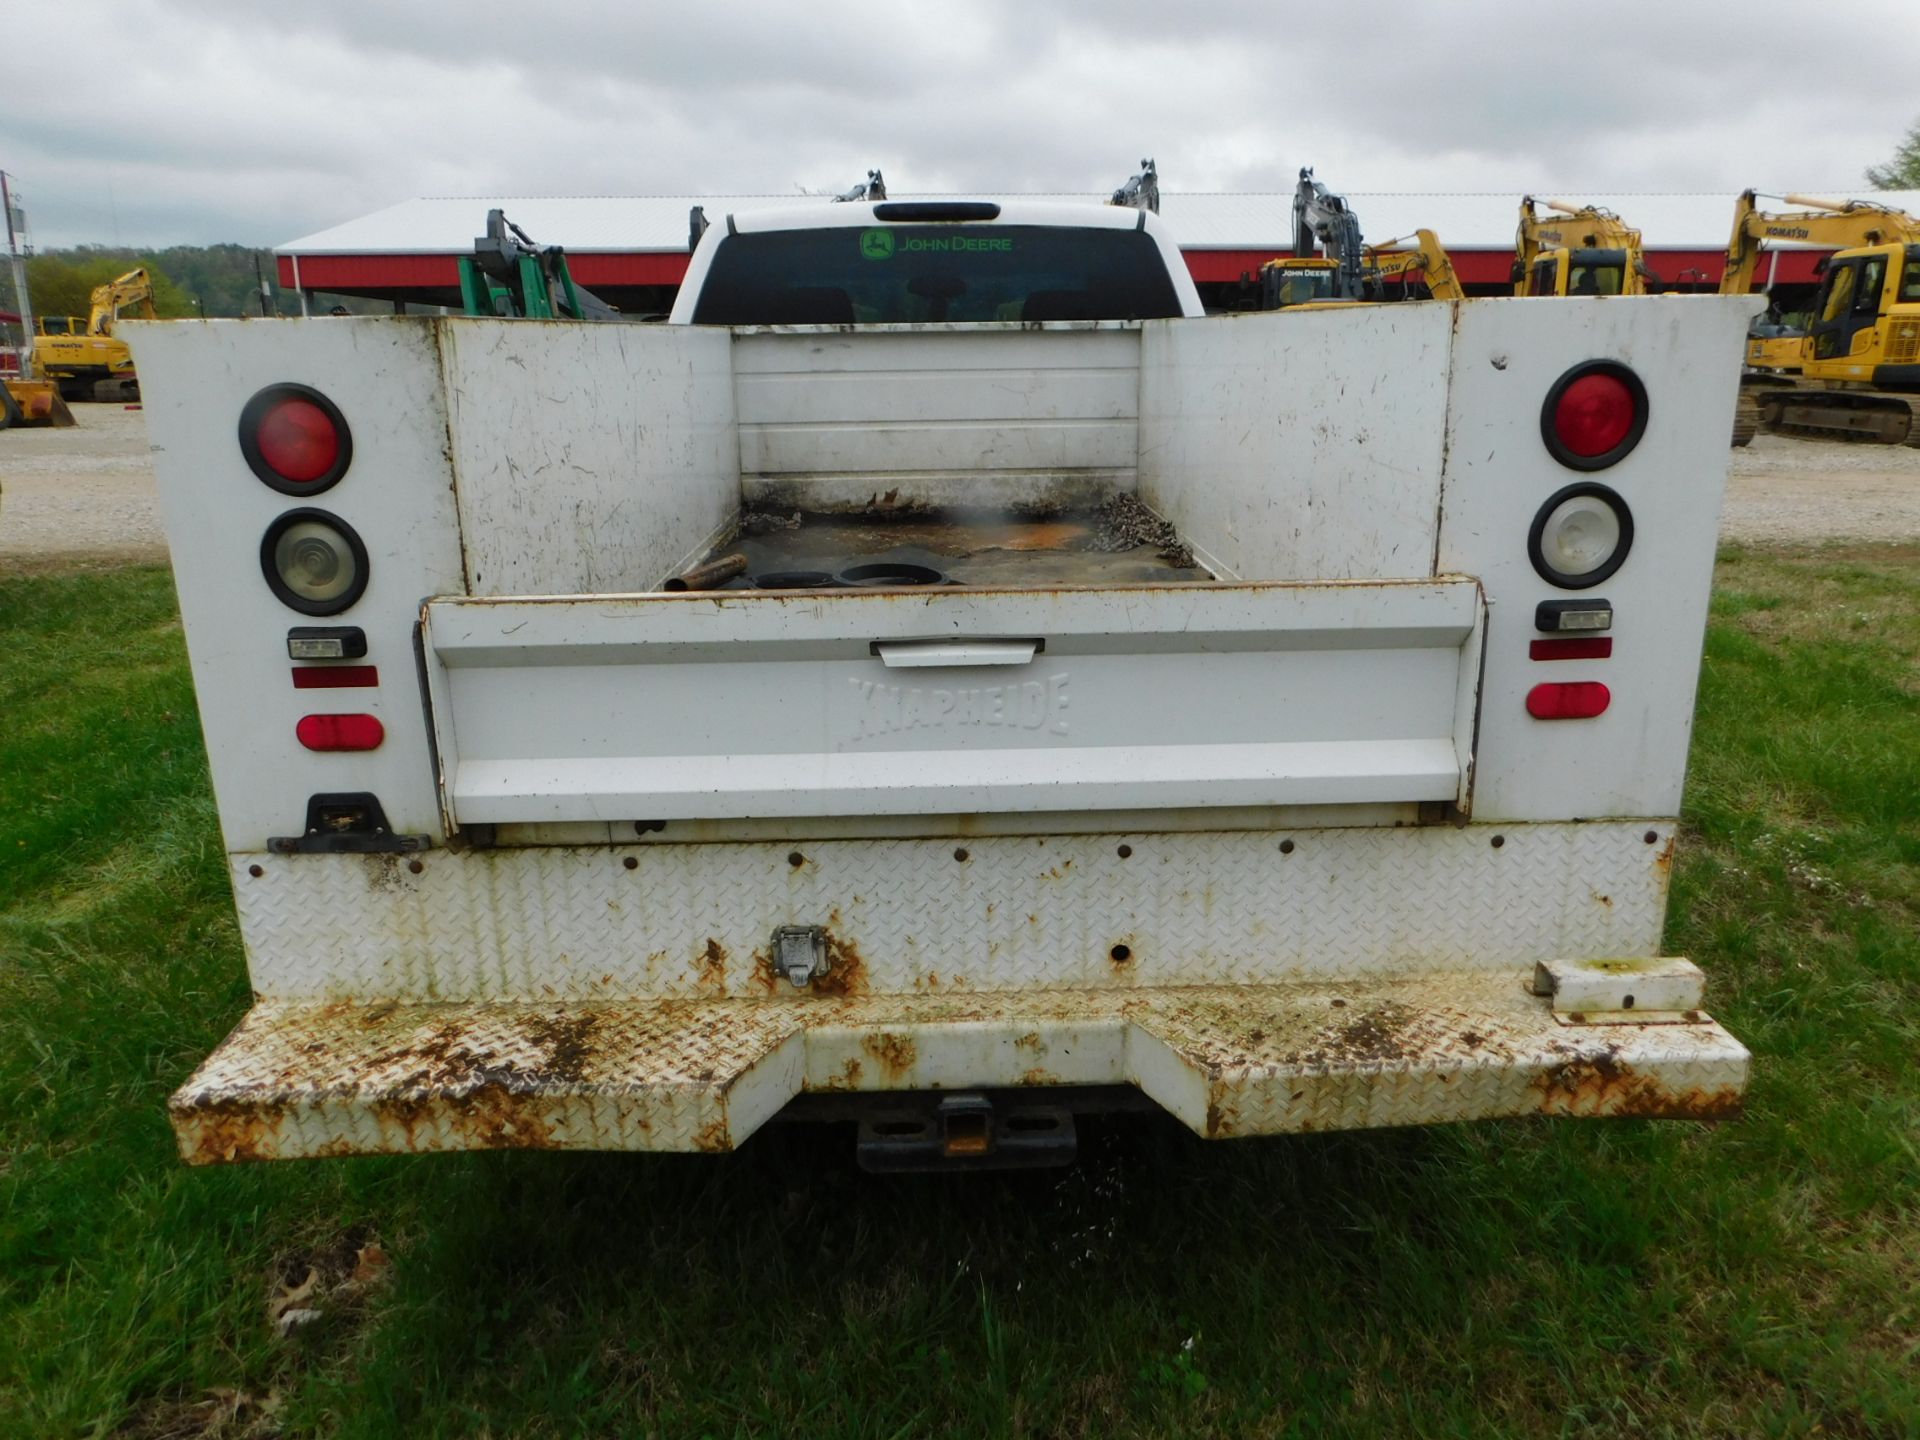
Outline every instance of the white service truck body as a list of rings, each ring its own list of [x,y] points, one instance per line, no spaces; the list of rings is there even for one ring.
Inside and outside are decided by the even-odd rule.
[[[1133,1087],[1203,1135],[1220,1137],[1533,1114],[1724,1117],[1738,1108],[1750,1057],[1701,1007],[1700,972],[1660,951],[1747,301],[1709,298],[1441,302],[1155,321],[710,328],[417,318],[142,326],[133,342],[256,1006],[170,1103],[188,1161],[495,1147],[728,1150],[800,1096]],[[816,516],[897,539],[891,518],[989,535],[944,585],[664,591],[664,580],[765,524],[804,535]],[[1633,442],[1605,464],[1555,455],[1553,396],[1597,360],[1644,386]],[[358,595],[326,617],[290,610],[268,577],[312,523],[358,537]],[[1177,529],[1190,563],[1160,576],[1150,547],[1105,559],[1046,527],[1125,494]],[[1605,584],[1556,585],[1535,556],[1596,482],[1622,513]],[[342,432],[286,484],[262,483],[259,396],[320,396]],[[1567,544],[1606,547],[1606,518],[1575,515]],[[351,633],[291,658],[294,629]],[[1594,626],[1543,630],[1565,600]]]

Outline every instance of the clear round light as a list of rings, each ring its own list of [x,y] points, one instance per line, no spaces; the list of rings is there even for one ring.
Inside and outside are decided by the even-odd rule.
[[[1591,573],[1607,563],[1619,546],[1621,538],[1620,517],[1604,499],[1590,495],[1577,495],[1563,502],[1550,513],[1542,529],[1540,540],[1542,556],[1551,568],[1566,575],[1575,577]]]
[[[277,538],[273,552],[276,571],[291,593],[303,599],[320,603],[334,601],[349,592],[359,576],[353,551],[344,537],[330,525],[304,519],[288,526]]]

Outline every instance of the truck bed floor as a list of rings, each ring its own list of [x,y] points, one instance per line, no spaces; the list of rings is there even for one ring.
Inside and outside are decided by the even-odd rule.
[[[741,533],[707,558],[738,550],[748,557],[747,573],[734,585],[751,587],[754,577],[776,572],[816,571],[836,574],[853,564],[897,562],[937,569],[952,583],[988,586],[1105,586],[1211,580],[1214,575],[1173,546],[1156,543],[1144,533],[1156,517],[1140,505],[1129,512],[1139,518],[1130,526],[1099,510],[1027,520],[988,513],[831,514],[750,512],[743,517]]]

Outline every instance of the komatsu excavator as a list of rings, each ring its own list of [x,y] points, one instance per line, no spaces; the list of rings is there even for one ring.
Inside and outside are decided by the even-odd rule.
[[[1645,264],[1640,231],[1625,224],[1617,214],[1594,206],[1577,206],[1565,201],[1524,196],[1520,203],[1513,270],[1514,294],[1526,296],[1587,296],[1649,294],[1652,277]],[[1539,206],[1555,213],[1542,217]]]
[[[1920,219],[1890,207],[1857,200],[1841,201],[1791,194],[1779,198],[1801,209],[1785,212],[1762,212],[1751,189],[1739,197],[1720,288],[1723,294],[1749,294],[1768,241],[1837,247],[1825,264],[1810,323],[1804,334],[1750,333],[1743,400],[1755,400],[1765,428],[1782,433],[1920,447]]]
[[[1421,274],[1431,298],[1439,300],[1465,299],[1467,294],[1446,251],[1432,230],[1423,228],[1403,237],[1364,247],[1363,256],[1366,274],[1370,284],[1381,289],[1388,280],[1399,279],[1405,282],[1414,274]],[[1408,241],[1413,241],[1413,248],[1398,248]]]
[[[136,268],[92,290],[89,320],[84,333],[41,333],[32,340],[35,363],[40,372],[57,383],[64,399],[138,399],[138,382],[128,345],[113,333],[120,318],[158,319],[153,288],[146,268]]]

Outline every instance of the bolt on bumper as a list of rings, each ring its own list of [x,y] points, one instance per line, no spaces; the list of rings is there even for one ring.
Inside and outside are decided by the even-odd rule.
[[[713,1151],[734,1149],[798,1094],[1131,1084],[1203,1137],[1226,1137],[1445,1122],[1536,1114],[1724,1119],[1738,1112],[1751,1061],[1744,1047],[1701,1010],[1609,1014],[1581,1024],[1534,991],[1532,974],[1470,972],[1288,985],[829,997],[800,993],[768,999],[597,1003],[259,1003],[168,1103],[181,1152],[188,1163],[490,1148]]]

